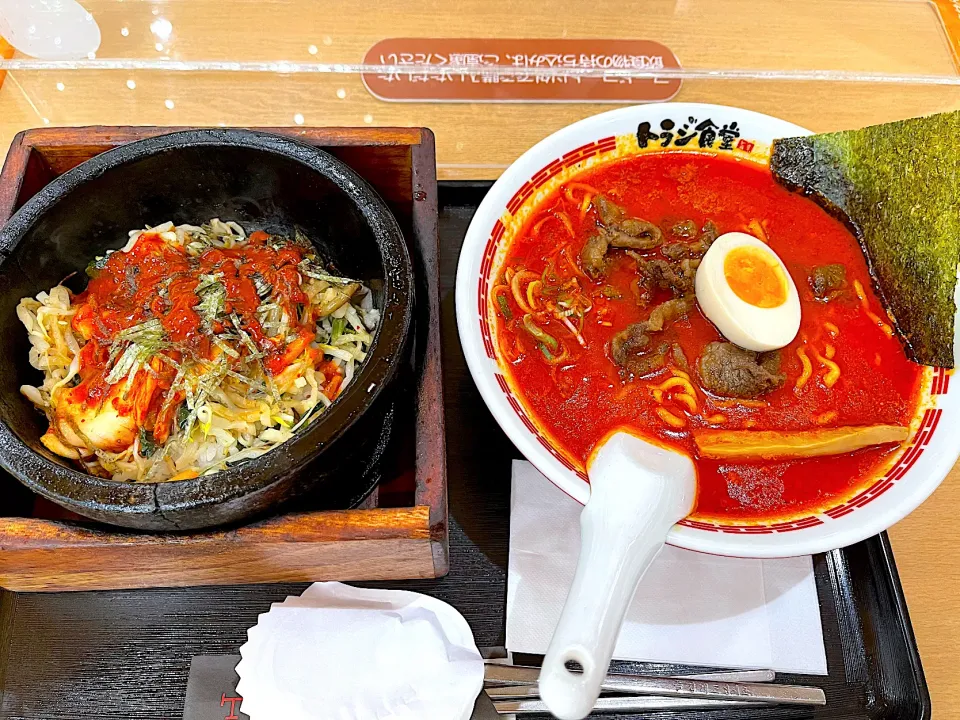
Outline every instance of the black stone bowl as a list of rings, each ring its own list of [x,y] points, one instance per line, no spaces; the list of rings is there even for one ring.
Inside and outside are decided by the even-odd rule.
[[[0,233],[0,465],[34,491],[75,512],[105,523],[144,530],[192,530],[231,523],[258,515],[309,489],[313,498],[328,484],[331,494],[357,501],[367,494],[371,461],[382,452],[394,400],[390,386],[404,360],[413,307],[413,269],[398,223],[379,196],[352,170],[325,152],[283,137],[249,131],[212,129],[180,132],[128,144],[97,156],[53,181],[22,207]],[[289,234],[298,226],[316,243],[320,255],[345,276],[360,278],[371,287],[382,318],[367,359],[348,388],[319,419],[270,453],[208,476],[168,483],[121,483],[93,477],[51,453],[38,441],[47,428],[46,420],[19,391],[20,384],[40,384],[42,375],[28,364],[28,337],[14,310],[20,299],[50,288],[77,272],[67,284],[75,291],[83,288],[87,262],[110,248],[123,247],[129,230],[166,222],[200,224],[214,217],[237,221],[247,229]]]

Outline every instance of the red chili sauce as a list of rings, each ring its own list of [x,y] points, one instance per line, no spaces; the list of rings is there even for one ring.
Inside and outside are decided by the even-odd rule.
[[[917,412],[924,370],[907,359],[898,339],[891,334],[856,238],[812,201],[778,186],[766,168],[748,162],[691,153],[662,153],[614,161],[577,176],[545,200],[510,245],[491,299],[497,318],[497,340],[512,385],[539,426],[574,463],[583,468],[596,442],[622,427],[697,455],[692,433],[701,428],[787,430],[882,423],[908,425]],[[654,306],[670,297],[664,290],[643,308],[636,295],[637,262],[622,251],[611,251],[607,277],[592,282],[581,266],[580,251],[597,226],[597,210],[586,196],[600,191],[635,217],[657,224],[667,237],[675,223],[692,220],[698,228],[711,221],[721,233],[736,231],[762,235],[786,265],[800,293],[802,324],[796,339],[779,353],[786,383],[751,404],[713,396],[698,383],[696,360],[708,343],[725,339],[697,308],[663,331],[684,350],[698,398],[697,413],[675,400],[668,390],[658,403],[652,389],[672,376],[670,366],[645,377],[629,377],[610,357],[610,338],[628,325],[646,319]],[[756,520],[786,519],[819,511],[854,494],[888,459],[897,447],[888,445],[836,456],[780,461],[722,461],[697,458],[699,494],[695,517]],[[537,326],[558,340],[560,347],[548,357],[521,322],[525,313],[504,280],[507,270],[533,272],[542,281],[535,319]],[[546,308],[552,288],[566,285],[583,297],[582,348],[569,328]],[[846,266],[847,289],[827,303],[815,299],[808,278],[812,267],[837,262]],[[827,369],[815,356],[832,354],[842,373],[830,388],[823,382]],[[801,389],[794,387],[804,368],[797,351],[803,347],[814,372]],[[685,420],[684,428],[671,427],[656,413],[660,407]],[[862,286],[863,299],[854,290],[854,280]],[[574,315],[568,318],[576,327],[582,322]]]
[[[220,320],[205,331],[196,307],[201,300],[195,292],[202,275],[215,275],[226,291],[224,312],[235,315],[262,355],[265,368],[275,376],[300,356],[316,334],[313,321],[299,328],[298,339],[289,344],[266,337],[255,313],[260,303],[253,277],[257,275],[273,288],[273,299],[281,305],[295,324],[299,315],[297,305],[309,301],[301,289],[298,265],[304,258],[304,250],[295,244],[271,245],[268,233],[257,231],[241,246],[230,249],[210,248],[195,258],[152,233],[143,233],[129,252],[112,252],[84,292],[73,298],[78,310],[73,319],[73,329],[87,340],[80,353],[79,384],[70,390],[70,401],[96,407],[107,397],[111,387],[107,382],[111,347],[120,333],[152,319],[160,319],[168,349],[163,352],[177,363],[186,353],[200,360],[212,359],[220,350],[210,342],[210,334],[224,331]],[[160,441],[165,439],[180,401],[165,404],[164,418],[156,414],[177,373],[173,366],[154,357],[149,374],[141,370],[131,396],[112,400],[121,415],[136,410],[138,425],[152,431]]]

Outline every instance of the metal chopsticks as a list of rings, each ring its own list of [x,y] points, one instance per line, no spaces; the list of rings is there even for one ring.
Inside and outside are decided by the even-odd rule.
[[[719,709],[762,706],[762,703],[721,700],[713,700],[690,698],[669,698],[645,696],[645,697],[636,696],[632,697],[600,697],[594,706],[593,711],[609,711],[632,712],[661,710],[668,711],[676,710]],[[538,699],[523,699],[519,700],[503,700],[493,701],[498,714],[515,714],[519,715],[549,712],[544,702]]]
[[[676,676],[692,680],[709,680],[735,682],[771,682],[775,677],[774,671],[768,670],[751,670],[749,671],[718,671],[699,674]],[[518,684],[504,685],[494,684],[497,680],[485,680],[487,695],[495,700],[508,699],[539,698],[539,690],[536,684]]]
[[[801,705],[823,705],[827,703],[823,690],[815,687],[761,684],[774,678],[772,671],[742,671],[671,677],[608,674],[601,686],[602,691],[620,693],[642,697],[601,697],[595,709],[634,711],[658,709],[674,710],[778,704]],[[537,680],[540,668],[492,664],[487,664],[485,674],[487,692],[501,713],[526,713],[545,712],[545,707],[538,697]]]
[[[488,687],[508,685],[521,686],[536,686],[540,668],[520,666],[488,662],[485,667],[484,685]],[[734,682],[751,682],[760,683],[769,682],[775,679],[775,672],[771,670],[760,669],[756,670],[746,670],[712,671],[704,673],[667,676],[662,677],[678,678],[693,680],[708,680]],[[634,675],[622,675],[613,673],[608,674],[607,678],[628,677],[641,677]]]

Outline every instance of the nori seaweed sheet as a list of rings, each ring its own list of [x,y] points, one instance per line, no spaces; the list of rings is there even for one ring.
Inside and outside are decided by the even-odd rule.
[[[828,211],[843,220],[860,241],[882,301],[891,314],[909,358],[924,365],[954,367],[953,349],[955,306],[954,298],[960,247],[960,112],[952,112],[847,131],[774,141],[770,166],[774,176],[784,186],[812,197]]]

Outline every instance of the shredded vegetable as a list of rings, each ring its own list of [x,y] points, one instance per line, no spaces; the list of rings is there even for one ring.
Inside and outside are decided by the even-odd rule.
[[[40,386],[23,385],[20,392],[45,413],[51,426],[41,440],[51,452],[78,461],[87,472],[119,481],[158,482],[197,477],[267,453],[320,416],[354,378],[371,345],[380,318],[370,290],[359,281],[337,275],[318,258],[312,244],[298,230],[292,240],[258,230],[248,235],[239,224],[215,219],[202,226],[166,224],[132,232],[125,247],[96,259],[87,267],[88,288],[76,295],[62,285],[20,301],[16,313],[30,335],[30,363],[45,375]]]

